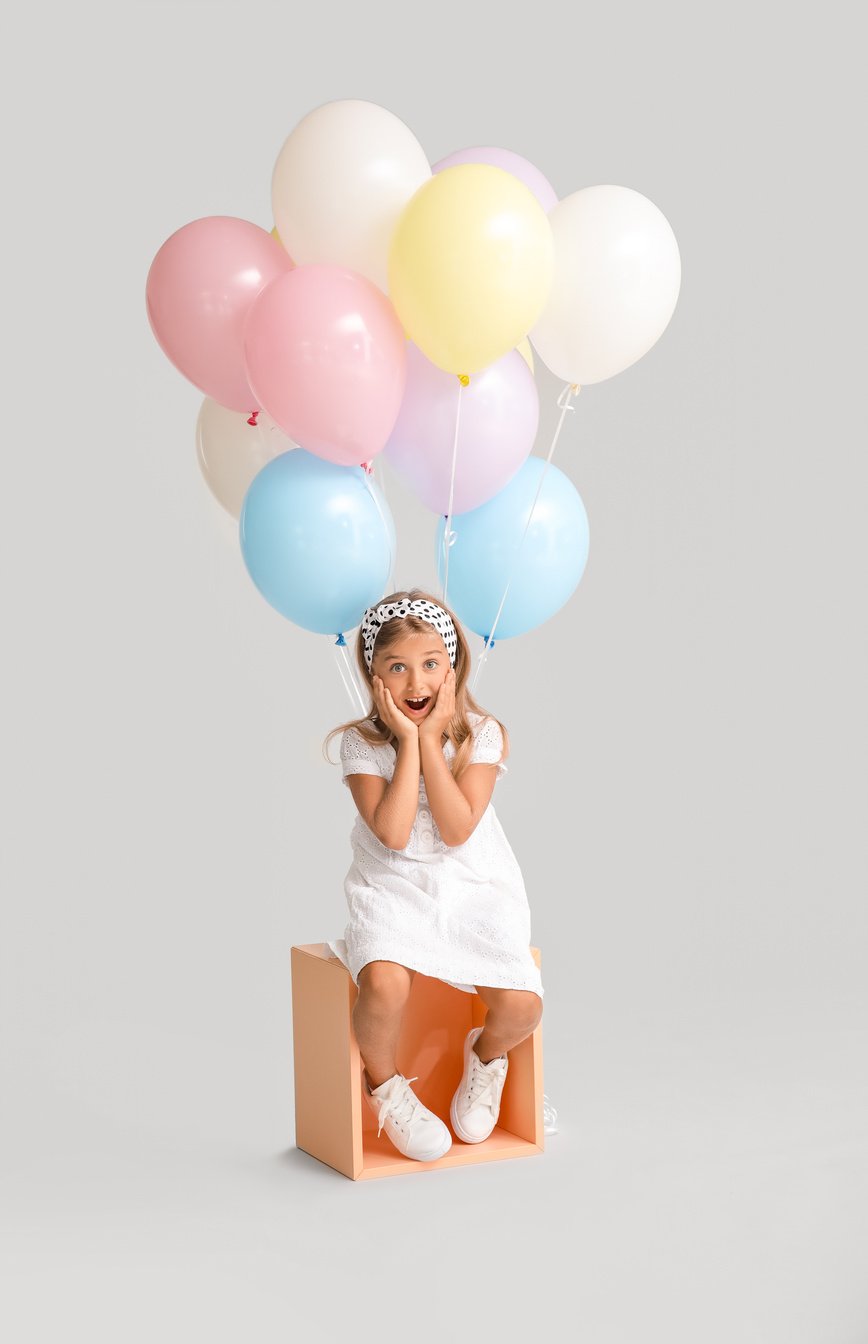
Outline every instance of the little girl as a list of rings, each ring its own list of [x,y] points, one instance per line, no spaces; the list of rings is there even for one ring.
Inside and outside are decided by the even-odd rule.
[[[395,1064],[404,1007],[417,971],[481,997],[487,1009],[484,1025],[470,1030],[464,1044],[464,1073],[449,1110],[454,1133],[466,1143],[487,1139],[497,1121],[510,1050],[531,1034],[541,1020],[543,991],[539,970],[530,951],[530,913],[521,871],[490,801],[497,777],[504,772],[504,725],[480,710],[466,685],[473,659],[457,618],[427,593],[416,588],[391,595],[364,613],[356,645],[358,666],[372,696],[371,716],[335,727],[325,741],[342,731],[340,751],[344,779],[359,810],[351,836],[353,860],[344,882],[349,915],[344,940],[328,944],[349,970],[359,992],[353,1010],[353,1027],[365,1067],[364,1096],[395,1147],[406,1156],[428,1162],[444,1155],[453,1143],[447,1125],[423,1105]]]

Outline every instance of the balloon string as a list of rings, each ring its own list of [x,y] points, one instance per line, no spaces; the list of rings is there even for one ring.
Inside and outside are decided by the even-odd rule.
[[[340,655],[335,651],[335,663],[347,694],[349,695],[351,704],[354,709],[356,708],[354,695],[351,687],[347,680],[341,660]],[[335,645],[340,644],[344,637],[340,633],[335,641]]]
[[[505,589],[490,632],[485,639],[485,644],[480,656],[471,686],[471,691],[475,691],[482,667],[486,660],[488,651],[494,642],[493,638],[517,564],[521,548],[530,525],[535,507],[563,425],[567,412],[575,409],[570,404],[573,395],[579,393],[582,389],[576,384],[566,384],[558,398],[557,404],[561,411],[559,419],[523,532],[514,554]]]
[[[358,675],[349,657],[348,651],[345,645],[341,649],[342,656],[359,704],[360,713],[364,716],[369,712],[369,708],[365,703],[364,697],[361,689],[359,683]]]
[[[334,647],[341,651],[336,653],[336,664],[345,688],[350,698],[351,705],[355,710],[357,706],[363,716],[366,712],[357,681],[353,675],[347,654],[346,643],[343,633],[339,633],[334,642]]]
[[[396,582],[395,575],[395,566],[396,556],[390,547],[389,584],[387,589],[390,593],[394,591]],[[380,487],[387,510],[389,506],[388,498],[385,486],[385,479],[386,473],[384,467],[376,478],[379,482]],[[388,537],[389,531],[387,526],[387,535]]]
[[[363,463],[365,484],[375,504],[383,524],[389,549],[388,592],[394,592],[394,575],[395,555],[392,547],[389,528],[378,498],[372,487],[370,479],[374,472],[373,463]]]
[[[442,601],[446,603],[448,587],[449,551],[455,540],[455,534],[451,530],[451,522],[454,498],[454,490],[459,434],[461,406],[463,389],[469,382],[467,375],[459,375],[459,381],[451,471],[448,509],[444,534],[444,578],[442,594]]]

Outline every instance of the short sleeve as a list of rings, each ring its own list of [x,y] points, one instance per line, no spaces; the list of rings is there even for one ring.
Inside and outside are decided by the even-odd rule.
[[[503,745],[503,735],[497,722],[490,718],[484,718],[473,728],[474,743],[468,764],[483,763],[497,765],[497,778],[508,772],[508,767],[502,763]]]
[[[349,788],[348,775],[363,773],[387,778],[382,758],[382,750],[366,741],[354,726],[343,732],[340,747],[340,756],[342,767],[342,780]]]

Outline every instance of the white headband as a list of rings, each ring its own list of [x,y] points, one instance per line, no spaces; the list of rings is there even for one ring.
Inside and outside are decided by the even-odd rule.
[[[361,630],[367,667],[371,670],[375,642],[383,624],[390,620],[412,614],[430,623],[442,637],[452,666],[455,666],[458,640],[453,622],[446,610],[426,599],[404,599],[394,603],[384,603],[367,609],[362,619]]]

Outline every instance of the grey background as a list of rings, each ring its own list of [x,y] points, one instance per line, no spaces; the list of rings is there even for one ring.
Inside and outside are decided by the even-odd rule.
[[[402,6],[247,4],[48,4],[19,10],[4,60],[5,167],[3,580],[5,704],[2,982],[2,1320],[10,1340],[278,1340],[299,1329],[519,1338],[567,1335],[597,1344],[866,1344],[866,1282],[865,671],[864,445],[855,393],[862,322],[855,37],[843,5]],[[270,171],[285,136],[311,107],[338,97],[366,97],[401,116],[434,160],[462,145],[501,143],[537,162],[561,195],[601,181],[637,188],[664,210],[681,245],[684,281],[677,310],[661,342],[628,372],[582,392],[555,454],[590,513],[591,559],[573,600],[542,628],[495,647],[478,689],[512,733],[511,772],[497,788],[496,808],[524,871],[543,960],[545,1083],[560,1124],[542,1157],[354,1184],[294,1149],[289,946],[342,935],[352,801],[320,754],[322,736],[351,712],[328,639],[296,629],[264,604],[244,571],[234,531],[200,480],[192,437],[201,397],[162,356],[144,317],[146,268],[165,238],[189,219],[225,212],[271,226]],[[433,521],[386,472],[385,485],[399,531],[398,583],[433,585]],[[546,453],[560,384],[538,366]]]

